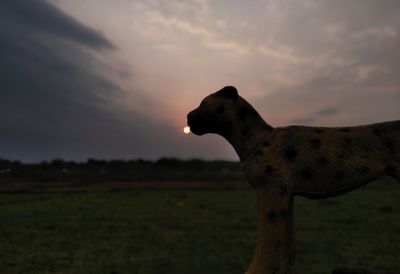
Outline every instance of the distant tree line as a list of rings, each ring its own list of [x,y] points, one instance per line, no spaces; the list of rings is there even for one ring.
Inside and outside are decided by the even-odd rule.
[[[91,182],[114,181],[185,181],[190,180],[194,181],[211,180],[217,181],[236,180],[241,180],[243,177],[239,163],[232,161],[206,161],[198,159],[186,160],[182,160],[174,158],[162,158],[156,161],[145,160],[141,159],[135,160],[100,160],[91,158],[84,162],[67,161],[60,159],[56,159],[39,163],[22,163],[18,161],[13,161],[0,159],[0,181],[21,181],[44,182]]]

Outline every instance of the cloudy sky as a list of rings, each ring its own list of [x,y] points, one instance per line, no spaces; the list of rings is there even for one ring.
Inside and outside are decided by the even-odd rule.
[[[232,148],[220,137],[211,135],[200,137],[181,133],[186,121],[186,113],[198,105],[202,98],[226,85],[235,85],[242,96],[255,105],[267,122],[274,126],[294,124],[334,126],[353,125],[400,119],[400,2],[396,0],[254,0],[250,1],[196,0],[1,0],[0,5],[0,157],[30,161],[37,161],[55,158],[83,160],[89,157],[102,158],[140,158],[156,159],[163,156],[188,158],[197,157],[212,159],[237,159]]]

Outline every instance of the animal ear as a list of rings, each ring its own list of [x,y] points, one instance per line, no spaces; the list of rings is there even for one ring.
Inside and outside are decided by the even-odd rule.
[[[237,99],[238,97],[238,92],[236,88],[232,86],[227,86],[225,87],[219,91],[217,93],[222,96],[234,99]]]

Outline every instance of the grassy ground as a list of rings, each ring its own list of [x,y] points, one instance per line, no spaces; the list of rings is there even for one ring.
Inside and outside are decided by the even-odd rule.
[[[108,191],[95,191],[78,193],[0,194],[0,273],[129,273],[152,274],[164,273],[223,274],[244,273],[250,262],[255,244],[255,192],[247,188],[215,189],[144,189],[137,188],[129,190],[112,192]],[[400,269],[400,184],[373,184],[341,197],[317,201],[312,201],[301,198],[296,198],[297,266],[299,274],[327,274],[336,266],[388,267],[394,269]]]

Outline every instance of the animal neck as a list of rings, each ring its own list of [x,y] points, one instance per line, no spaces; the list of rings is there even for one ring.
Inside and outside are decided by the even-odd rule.
[[[232,122],[232,126],[229,131],[223,132],[221,135],[233,146],[241,161],[243,161],[262,144],[265,140],[271,133],[273,129],[270,125],[267,124],[253,107],[243,99],[241,97],[242,101],[237,111],[237,116]]]
[[[280,198],[278,191],[268,188],[261,188],[257,190],[257,207],[258,215],[257,240],[255,253],[251,264],[246,274],[278,274],[283,273],[288,274],[294,272],[295,252],[295,243],[293,217],[293,198],[290,194],[284,199]]]

